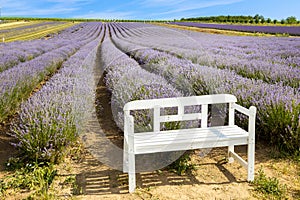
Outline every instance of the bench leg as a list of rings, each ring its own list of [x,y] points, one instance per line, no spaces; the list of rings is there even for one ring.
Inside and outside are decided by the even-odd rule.
[[[230,155],[230,152],[234,153],[234,145],[230,145],[232,146],[228,146],[228,163],[233,163],[234,162],[234,158]]]
[[[248,170],[247,168],[248,172],[248,181],[253,181],[254,179],[254,174],[255,168],[254,170],[255,160],[255,144],[253,143],[249,143],[248,146]]]
[[[123,170],[124,174],[126,172],[127,174],[128,170],[128,146],[126,142],[125,143],[125,139],[124,138],[124,142],[123,149],[124,147],[123,154]]]
[[[135,154],[133,153],[129,153],[129,160],[128,164],[129,169],[128,173],[129,185],[129,191],[130,193],[134,192],[134,191],[136,187],[136,182],[135,165]]]

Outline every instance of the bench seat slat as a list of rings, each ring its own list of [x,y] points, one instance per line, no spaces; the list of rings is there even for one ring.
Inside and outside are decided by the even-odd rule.
[[[184,129],[180,130],[162,131],[158,133],[148,132],[150,133],[135,133],[134,137],[135,139],[135,153],[137,154],[158,152],[165,151],[183,150],[190,149],[205,148],[212,147],[227,146],[233,143],[243,144],[247,144],[248,133],[244,130],[237,126],[226,126],[224,127],[211,127],[199,129],[190,129],[186,130]]]

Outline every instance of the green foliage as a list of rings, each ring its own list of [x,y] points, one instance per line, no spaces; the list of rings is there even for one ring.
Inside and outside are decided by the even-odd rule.
[[[257,175],[252,183],[253,187],[254,185],[254,190],[264,195],[266,197],[264,198],[272,199],[270,198],[280,199],[284,198],[286,191],[286,186],[284,185],[280,185],[278,179],[274,177],[273,178],[269,177],[266,176],[262,168],[261,168],[258,173],[258,175]]]
[[[212,23],[210,22],[223,23],[248,23],[252,24],[254,23],[258,24],[271,23],[277,24],[278,20],[276,19],[273,20],[270,18],[265,19],[264,16],[257,14],[254,16],[229,16],[231,15],[225,16],[221,15],[221,16],[199,17],[189,18],[182,18],[181,21],[198,21]],[[281,22],[281,24],[297,24],[298,22],[296,18],[297,17],[291,16],[286,19],[282,19]]]
[[[287,17],[286,22],[289,24],[297,24],[297,18],[293,16],[289,16],[291,17]]]
[[[179,158],[167,167],[170,170],[175,172],[179,175],[183,175],[184,174],[188,171],[193,170],[195,168],[193,164],[189,161],[191,161],[190,155],[189,153],[185,153]]]
[[[291,109],[286,109],[284,104],[271,105],[260,113],[262,117],[262,124],[257,128],[259,134],[264,136],[271,142],[269,143],[276,145],[284,153],[294,156],[299,157],[300,155],[300,104],[293,103]]]
[[[32,199],[41,198],[45,200],[46,196],[48,200],[51,196],[49,193],[49,188],[55,177],[58,171],[54,168],[53,164],[40,162],[42,163],[32,162],[34,163],[28,163],[24,166],[16,170],[12,175],[5,177],[5,179],[0,181],[0,197],[1,195],[5,196],[5,192],[9,189],[17,192],[21,190],[34,191],[27,199]],[[10,165],[12,168],[16,166]]]

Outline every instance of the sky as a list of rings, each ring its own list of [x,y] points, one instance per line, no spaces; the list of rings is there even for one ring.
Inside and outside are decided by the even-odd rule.
[[[129,19],[152,20],[169,20],[193,17],[206,16],[231,15],[249,15],[253,16],[256,14],[262,15],[266,18],[276,19],[280,20],[285,19],[290,16],[295,16],[299,21],[300,17],[300,0],[134,0],[132,1],[126,0],[43,0],[0,0],[1,16],[37,17],[72,18],[86,18],[109,19]]]

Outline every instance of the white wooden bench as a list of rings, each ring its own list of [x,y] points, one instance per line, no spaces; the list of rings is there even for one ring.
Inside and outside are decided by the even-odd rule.
[[[140,100],[129,102],[124,106],[124,140],[123,171],[128,173],[129,183],[129,193],[133,192],[136,186],[135,169],[135,155],[171,151],[188,150],[204,148],[223,147],[228,147],[228,152],[229,162],[233,162],[233,160],[237,160],[241,165],[247,169],[248,174],[247,181],[254,181],[254,165],[255,143],[255,127],[256,107],[252,106],[248,109],[236,104],[237,100],[235,96],[228,94],[216,94],[214,95],[209,95],[185,97]],[[153,109],[153,132],[135,133],[134,126],[134,118],[131,114],[132,110]],[[228,104],[228,124],[223,126],[208,127],[208,104]],[[199,120],[201,125],[200,128],[189,128],[174,130],[161,131],[160,123],[175,121],[186,121],[188,120]],[[245,130],[235,125],[235,109],[249,117],[248,126],[248,130]],[[248,145],[247,162],[234,152],[234,145]],[[161,108],[177,107],[177,114],[169,115],[161,115]],[[194,105],[201,106],[201,113],[186,113],[184,109]]]

